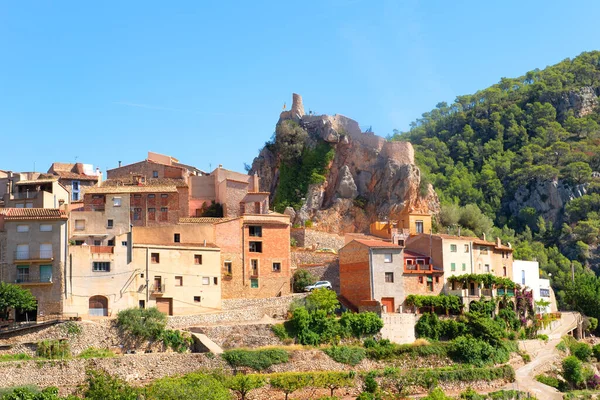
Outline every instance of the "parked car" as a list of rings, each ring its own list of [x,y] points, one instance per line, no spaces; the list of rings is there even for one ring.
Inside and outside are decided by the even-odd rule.
[[[328,281],[319,281],[315,283],[315,284],[307,286],[303,289],[308,292],[309,292],[315,289],[326,288],[330,290],[332,290],[332,286],[330,282]]]

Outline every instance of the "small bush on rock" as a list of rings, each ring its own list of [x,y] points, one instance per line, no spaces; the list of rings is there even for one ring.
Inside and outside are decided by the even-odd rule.
[[[332,346],[332,347],[322,350],[334,360],[341,363],[349,365],[354,366],[358,364],[365,358],[366,354],[365,349],[361,347],[349,346]]]

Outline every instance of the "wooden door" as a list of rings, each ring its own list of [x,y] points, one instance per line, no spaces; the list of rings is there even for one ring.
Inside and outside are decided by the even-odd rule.
[[[395,309],[394,298],[385,298],[385,297],[381,299],[381,304],[384,308],[385,306],[385,312],[390,313],[394,313],[395,311]]]
[[[173,315],[172,308],[172,299],[170,298],[157,298],[156,301],[156,305],[159,311],[168,315]]]

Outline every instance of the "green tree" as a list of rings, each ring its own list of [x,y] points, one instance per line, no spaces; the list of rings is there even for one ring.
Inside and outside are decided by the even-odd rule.
[[[218,380],[211,376],[201,373],[194,372],[177,378],[166,377],[155,381],[146,390],[148,400],[229,400],[231,399],[231,394],[228,389],[221,384]]]
[[[155,307],[144,309],[135,307],[123,310],[117,314],[117,325],[126,332],[141,339],[155,339],[160,337],[164,332],[167,322],[167,316]]]
[[[332,314],[340,306],[339,302],[337,298],[337,294],[332,290],[324,288],[320,288],[312,291],[306,299],[306,307],[309,312],[317,311],[318,310],[322,310],[328,315]]]
[[[303,269],[298,269],[293,276],[293,284],[294,292],[299,293],[304,292],[305,287],[313,284],[317,281],[316,277],[308,271]]]
[[[20,286],[4,282],[0,282],[0,319],[8,319],[12,310],[16,310],[31,311],[36,309],[37,303],[35,298],[29,290],[21,288]]]
[[[261,375],[249,374],[237,374],[227,379],[226,378],[224,385],[231,390],[239,394],[241,398],[241,400],[245,400],[248,393],[253,390],[263,387],[265,384],[265,379]]]
[[[334,390],[345,387],[352,387],[354,383],[355,372],[353,371],[348,372],[322,372],[315,374],[314,386],[325,388],[330,390],[330,396],[333,397],[334,395]]]
[[[570,384],[572,388],[576,388],[580,386],[584,381],[583,368],[582,362],[578,358],[574,356],[570,356],[565,358],[562,362],[562,375],[566,381]]]
[[[84,390],[84,395],[85,399],[94,400],[137,400],[138,395],[138,391],[130,386],[124,381],[116,377],[111,376],[109,373],[99,370],[88,370],[86,373],[87,376],[86,381],[87,386]]]
[[[589,182],[592,176],[592,170],[588,163],[584,162],[574,162],[569,164],[563,169],[563,173],[566,179],[572,183],[576,184],[580,184],[584,183]]]
[[[271,375],[269,383],[274,388],[281,391],[285,394],[285,400],[288,400],[289,395],[295,391],[302,389],[310,385],[313,381],[313,377],[308,375],[304,373],[281,373],[277,374]]]

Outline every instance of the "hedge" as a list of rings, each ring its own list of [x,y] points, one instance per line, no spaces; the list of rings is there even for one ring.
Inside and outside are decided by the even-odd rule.
[[[287,351],[282,349],[247,350],[239,349],[225,351],[222,355],[223,359],[229,363],[233,368],[242,367],[248,367],[260,371],[264,370],[275,364],[286,363],[290,357]]]

